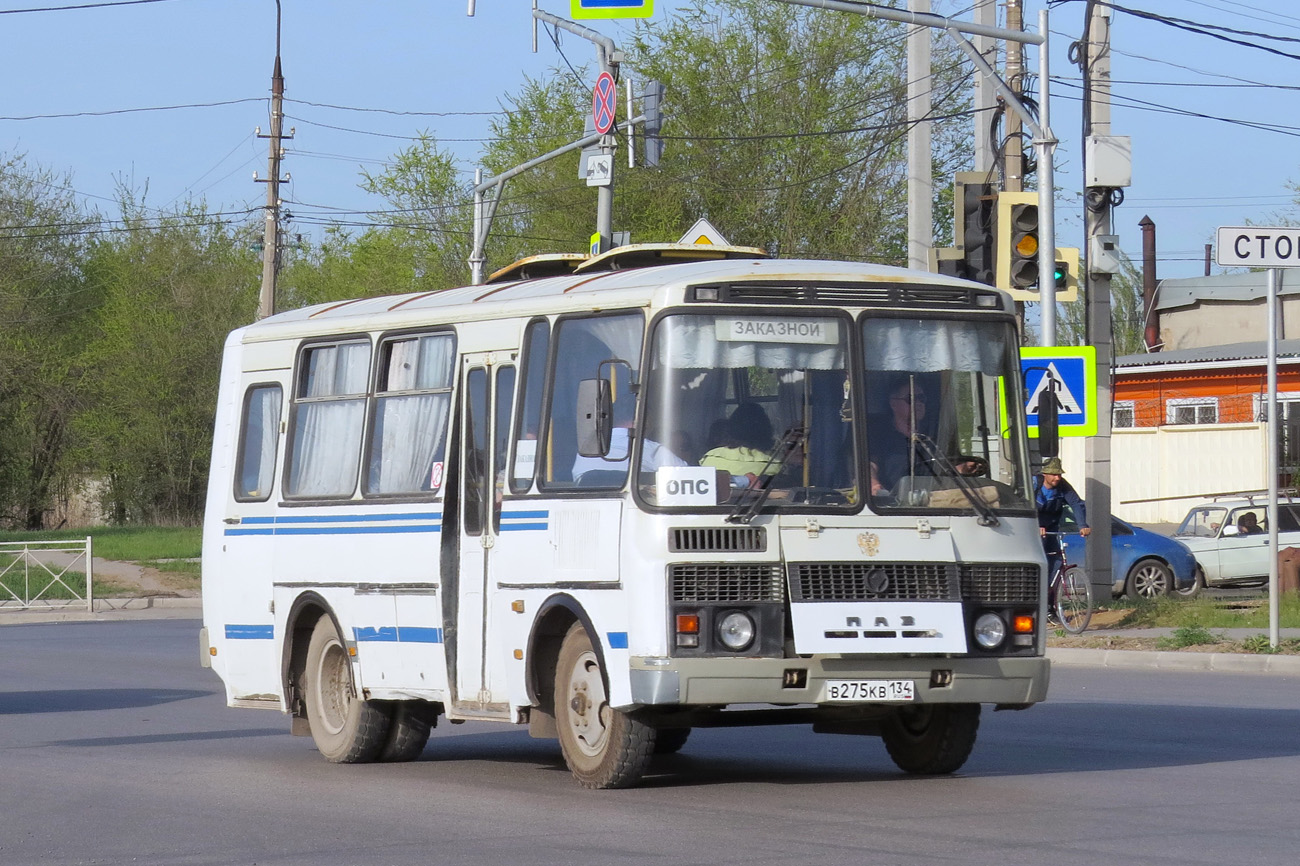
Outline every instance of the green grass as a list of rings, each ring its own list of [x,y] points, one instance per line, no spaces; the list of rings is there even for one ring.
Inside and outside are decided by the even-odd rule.
[[[201,529],[197,527],[95,527],[87,529],[32,532],[0,532],[0,542],[44,540],[83,540],[88,536],[93,538],[93,556],[111,560],[136,562],[153,567],[174,571],[188,570],[189,563],[162,562],[168,560],[181,560],[199,557],[201,548]]]
[[[1219,600],[1204,598],[1189,600],[1174,598],[1138,601],[1116,600],[1107,605],[1112,609],[1125,608],[1131,612],[1115,627],[1141,628],[1146,627],[1164,627],[1182,629],[1248,628],[1268,629],[1269,625],[1269,607],[1267,599],[1255,600]],[[1279,623],[1281,628],[1300,628],[1300,595],[1286,594],[1279,599]]]

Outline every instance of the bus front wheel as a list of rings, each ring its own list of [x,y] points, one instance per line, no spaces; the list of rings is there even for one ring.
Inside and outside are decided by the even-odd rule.
[[[306,709],[313,739],[318,749],[325,758],[334,763],[362,763],[374,761],[385,746],[390,724],[390,716],[382,705],[362,700],[354,692],[351,676],[351,661],[330,616],[322,616],[314,627],[308,647],[305,675]]]
[[[953,773],[965,763],[975,744],[981,708],[979,704],[927,704],[898,708],[886,718],[881,734],[890,757],[901,770],[914,774],[936,775]]]
[[[559,738],[565,762],[582,787],[596,789],[619,788],[635,785],[644,774],[654,750],[655,732],[653,728],[610,706],[601,664],[588,634],[581,624],[575,623],[564,638],[557,660],[554,693]]]

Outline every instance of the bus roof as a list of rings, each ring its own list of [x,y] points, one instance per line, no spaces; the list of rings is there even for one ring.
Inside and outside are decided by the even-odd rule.
[[[929,295],[908,292],[911,303],[920,307],[975,307],[975,302],[958,300],[981,296],[980,308],[1011,310],[1009,296],[986,285],[891,266],[841,261],[756,258],[720,259],[592,271],[585,267],[572,273],[442,290],[370,297],[322,304],[282,312],[241,329],[248,340],[401,327],[415,321],[455,322],[606,309],[661,306],[682,302],[685,287],[706,284],[763,283],[777,290],[749,303],[793,303],[836,307],[878,305],[886,286],[924,285],[940,290]],[[860,288],[817,296],[806,288],[818,284],[865,284]]]

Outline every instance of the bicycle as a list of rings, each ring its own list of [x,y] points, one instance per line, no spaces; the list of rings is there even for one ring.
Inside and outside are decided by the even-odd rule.
[[[1068,546],[1061,533],[1048,533],[1060,537],[1060,553],[1059,564],[1049,583],[1049,613],[1055,613],[1057,621],[1064,630],[1072,634],[1079,634],[1088,628],[1093,611],[1093,597],[1091,583],[1085,571],[1077,565],[1069,563],[1066,554]]]

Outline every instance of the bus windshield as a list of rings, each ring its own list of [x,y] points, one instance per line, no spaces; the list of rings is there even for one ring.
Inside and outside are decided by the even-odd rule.
[[[643,411],[641,499],[651,506],[694,508],[734,504],[761,488],[764,510],[855,510],[866,497],[873,509],[980,513],[1028,509],[1026,459],[1021,450],[1018,411],[999,411],[1000,401],[1014,394],[1018,360],[1011,325],[1001,321],[871,318],[862,320],[862,357],[854,360],[849,337],[854,325],[846,316],[679,313],[661,318],[654,329]],[[693,478],[713,484],[704,497]],[[652,477],[646,457],[660,455]]]
[[[687,466],[713,470],[720,486],[729,484],[733,501],[749,488],[767,487],[770,504],[798,507],[854,507],[858,500],[848,342],[851,325],[847,317],[682,314],[661,318],[654,332],[642,448],[663,444]],[[668,506],[714,504],[671,495],[665,484],[640,488],[649,503]]]
[[[867,418],[865,426],[871,505],[878,510],[956,509],[981,511],[1027,508],[1027,457],[1022,451],[1020,429],[1023,411],[1014,403],[1019,366],[1017,346],[1011,324],[1000,321],[965,321],[953,319],[867,318],[862,321],[863,369]]]

